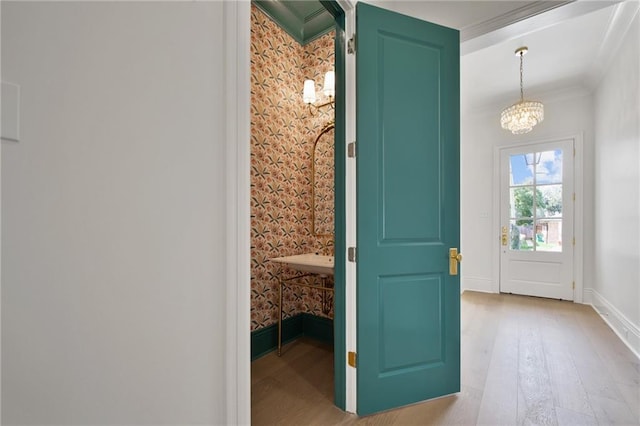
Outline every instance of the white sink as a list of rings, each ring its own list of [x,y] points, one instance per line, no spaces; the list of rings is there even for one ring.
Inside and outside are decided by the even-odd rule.
[[[332,256],[319,255],[314,253],[274,258],[268,259],[271,261],[285,264],[289,267],[298,271],[326,275],[334,275],[334,257]]]

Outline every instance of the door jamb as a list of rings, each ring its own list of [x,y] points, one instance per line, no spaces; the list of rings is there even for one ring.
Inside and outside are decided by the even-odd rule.
[[[223,10],[224,18],[224,36],[226,127],[226,212],[226,245],[227,261],[224,275],[226,284],[226,315],[225,362],[226,400],[225,410],[226,424],[235,424],[242,425],[251,423],[250,342],[250,139],[250,2],[224,2]]]
[[[345,74],[344,99],[345,103],[343,112],[345,120],[344,132],[345,142],[343,156],[346,160],[345,169],[344,193],[345,223],[344,234],[346,247],[356,246],[356,164],[355,158],[347,158],[347,142],[356,142],[356,106],[355,55],[346,54],[346,46],[344,46],[344,68]],[[357,353],[356,316],[356,263],[346,261],[346,253],[343,253],[343,262],[345,266],[344,285],[344,321],[345,331],[344,340],[345,348],[343,366],[346,370],[345,375],[345,411],[356,414],[357,404],[357,369],[348,366],[346,356],[349,351]],[[343,10],[345,25],[344,31],[345,39],[352,37],[356,31],[355,8],[357,0],[335,0]]]
[[[347,360],[346,337],[347,333],[346,324],[346,250],[346,168],[347,152],[345,136],[346,76],[345,68],[346,54],[346,15],[342,5],[335,0],[321,0],[321,4],[333,15],[335,24],[335,53],[334,68],[336,75],[336,93],[341,93],[336,98],[335,112],[334,165],[335,210],[334,227],[334,260],[343,259],[334,263],[334,342],[334,403],[339,409],[348,410],[347,399],[349,388],[347,384],[348,367]]]
[[[515,143],[508,141],[494,146],[493,191],[493,215],[492,228],[496,237],[493,252],[493,268],[492,292],[500,294],[500,255],[501,245],[499,236],[501,219],[500,218],[500,169],[501,165],[500,156],[500,151],[505,148],[542,143],[552,142],[569,139],[573,140],[575,152],[574,161],[574,190],[576,197],[574,204],[574,233],[575,241],[573,261],[573,275],[575,283],[573,303],[584,303],[583,257],[584,249],[584,224],[583,220],[584,196],[584,189],[583,182],[584,178],[583,157],[583,132],[577,132],[572,134],[543,139],[532,139]]]
[[[250,341],[250,123],[250,2],[224,2],[225,33],[224,52],[225,63],[226,145],[227,183],[226,192],[227,214],[227,233],[226,237],[227,257],[225,276],[226,280],[226,306],[230,307],[226,313],[225,366],[226,395],[225,414],[227,424],[251,424]],[[346,111],[355,111],[355,99],[351,93],[355,94],[355,73],[351,64],[354,60],[345,55],[345,76],[344,81],[345,105],[343,109],[345,136],[351,138],[351,132],[355,133],[355,125]],[[355,350],[355,345],[350,344],[351,339],[355,340],[355,321],[350,321],[351,316],[355,317],[355,299],[351,300],[349,294],[355,293],[355,276],[346,274],[344,283],[346,296],[345,307],[345,332],[343,337],[348,345],[345,350]],[[345,20],[345,34],[353,34],[355,19],[355,0],[334,0],[343,11]],[[345,410],[355,413],[355,371],[347,371],[345,384],[346,402]],[[350,222],[348,202],[351,197],[349,186],[350,174],[345,173],[345,233],[355,232],[355,222]],[[345,254],[343,261],[349,269]],[[349,370],[345,358],[344,369]]]

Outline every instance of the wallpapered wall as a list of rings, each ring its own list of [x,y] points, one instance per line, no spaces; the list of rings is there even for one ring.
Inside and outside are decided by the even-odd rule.
[[[333,255],[333,237],[314,237],[311,233],[311,160],[313,143],[325,124],[333,119],[333,110],[326,108],[310,113],[307,105],[302,102],[302,89],[304,80],[310,78],[315,80],[318,92],[322,87],[324,74],[334,68],[334,31],[304,46],[300,45],[257,8],[252,5],[251,30],[251,96],[251,252],[251,330],[257,330],[277,322],[278,279],[282,276],[294,276],[294,272],[268,261],[269,258],[312,252]],[[284,292],[284,306],[285,318],[302,312],[332,317],[334,313],[322,314],[321,293],[315,290],[295,287]],[[324,174],[325,178],[333,180],[333,174]]]

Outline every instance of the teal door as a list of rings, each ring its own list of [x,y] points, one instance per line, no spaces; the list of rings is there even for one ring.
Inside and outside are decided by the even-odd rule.
[[[356,9],[357,29],[357,277],[357,413],[364,415],[460,391],[460,295],[459,276],[450,274],[449,249],[459,247],[459,35],[457,31],[387,11],[359,2]]]

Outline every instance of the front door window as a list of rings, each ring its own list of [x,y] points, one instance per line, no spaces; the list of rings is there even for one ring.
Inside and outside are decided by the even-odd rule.
[[[563,149],[512,155],[509,156],[510,174],[510,215],[509,248],[515,251],[539,251],[562,252],[563,194],[562,172],[563,168]]]

